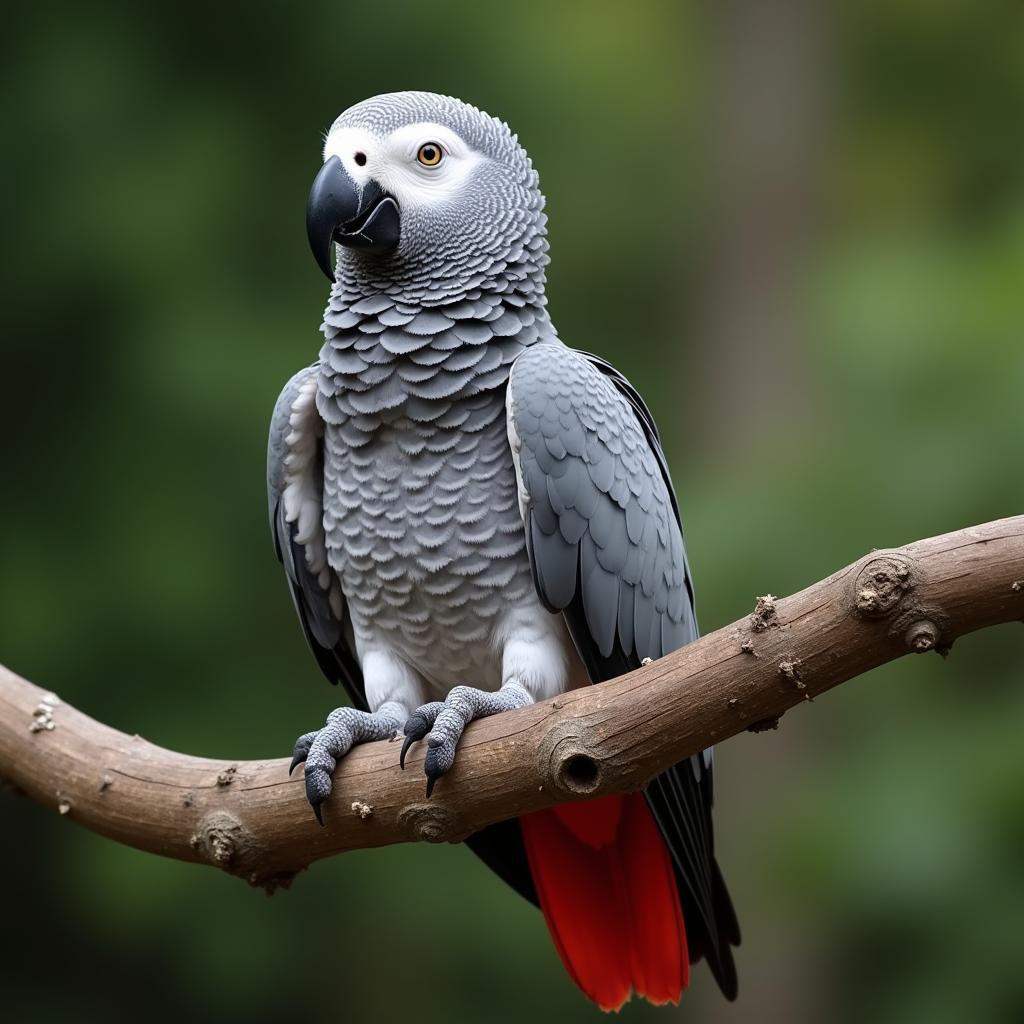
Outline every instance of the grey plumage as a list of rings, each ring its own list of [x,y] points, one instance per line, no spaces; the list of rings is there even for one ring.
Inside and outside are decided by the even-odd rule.
[[[538,591],[550,611],[563,611],[577,593],[577,577],[588,629],[602,657],[608,657],[617,641],[625,655],[639,659],[659,657],[696,636],[681,538],[660,466],[631,407],[611,382],[584,356],[559,345],[535,345],[515,362],[509,384],[509,411],[524,489],[530,498],[525,519]]]
[[[502,156],[486,163],[461,201],[470,208],[483,195],[496,216],[489,223],[421,210],[402,228],[407,251],[390,263],[341,258],[325,317],[316,407],[325,424],[325,533],[330,560],[340,579],[357,630],[383,629],[398,637],[404,656],[441,689],[459,672],[494,678],[483,644],[501,609],[530,595],[530,580],[505,423],[505,386],[512,363],[530,344],[556,338],[545,307],[543,269],[549,260],[536,173],[503,124],[455,101],[402,93],[397,99],[371,100],[342,115],[335,127],[368,127],[381,134],[421,120],[443,120],[482,153]]]
[[[558,345],[536,345],[515,361],[509,383],[509,432],[525,496],[524,520],[538,594],[551,611],[564,611],[572,637],[594,683],[634,670],[647,658],[657,659],[698,637],[692,586],[684,549],[677,503],[656,426],[645,404],[626,379],[602,359]],[[740,942],[738,923],[714,857],[711,812],[713,797],[712,759],[710,749],[654,779],[647,792],[648,801],[677,866],[692,959],[706,958],[724,993],[731,998],[738,988],[730,947]]]
[[[287,382],[276,403],[271,422],[268,444],[268,508],[271,530],[277,554],[285,568],[290,593],[308,643],[322,671],[333,684],[342,681],[357,707],[365,707],[362,674],[352,650],[351,627],[340,587],[323,568],[313,569],[316,560],[325,560],[325,551],[321,540],[305,537],[300,539],[298,522],[288,520],[284,498],[286,486],[286,462],[291,455],[288,437],[293,434],[291,419],[303,385],[315,381],[319,368],[316,364],[298,372]],[[310,474],[313,501],[322,504],[322,454],[318,436],[313,439],[314,472]],[[334,608],[331,600],[333,590]]]
[[[307,789],[317,807],[329,790],[334,761],[356,740],[381,735],[403,719],[409,740],[427,737],[430,786],[451,764],[461,732],[470,719],[543,698],[580,682],[608,679],[697,637],[692,591],[675,496],[654,422],[635,389],[606,362],[562,345],[548,317],[544,287],[548,254],[542,196],[529,158],[503,123],[458,100],[421,93],[400,93],[368,100],[344,113],[330,130],[324,152],[358,176],[351,152],[357,147],[401,209],[401,236],[395,253],[369,256],[340,246],[318,363],[292,378],[277,401],[267,454],[272,529],[306,637],[327,677],[344,682],[359,712],[337,713],[324,729],[300,738],[295,755],[307,762]],[[693,958],[706,956],[727,996],[736,990],[730,946],[740,940],[734,914],[712,856],[710,757],[697,757],[658,778],[647,798],[676,863]],[[452,176],[442,192],[393,148],[421,122],[450,133]],[[516,823],[506,824],[471,837],[470,844],[524,895],[536,901]]]

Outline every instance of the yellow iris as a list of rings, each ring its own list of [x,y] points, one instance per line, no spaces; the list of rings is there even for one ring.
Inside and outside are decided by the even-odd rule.
[[[443,155],[443,150],[439,144],[432,142],[422,144],[417,153],[417,159],[420,164],[427,167],[435,167],[441,162]]]

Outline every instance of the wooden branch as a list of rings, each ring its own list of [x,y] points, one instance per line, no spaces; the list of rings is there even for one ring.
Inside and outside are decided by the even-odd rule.
[[[255,884],[274,888],[317,859],[346,850],[413,840],[456,841],[487,824],[572,799],[637,789],[670,764],[743,730],[771,727],[786,710],[907,652],[947,651],[956,637],[985,627],[1024,618],[1024,515],[873,553],[789,598],[759,597],[754,613],[628,676],[472,724],[461,743],[455,767],[425,800],[422,743],[413,748],[404,773],[398,769],[398,744],[381,742],[358,747],[339,766],[321,830],[305,800],[301,772],[289,780],[286,759],[230,763],[171,752],[98,723],[29,682],[0,667],[0,777],[32,798],[114,840],[177,859],[214,864]]]

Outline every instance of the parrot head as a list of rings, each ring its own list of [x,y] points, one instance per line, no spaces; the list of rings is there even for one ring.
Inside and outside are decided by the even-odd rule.
[[[535,169],[506,124],[455,98],[424,92],[400,92],[370,98],[341,113],[328,132],[323,147],[324,162],[313,183],[307,207],[307,229],[310,245],[319,266],[332,282],[342,270],[357,276],[415,275],[417,267],[449,266],[453,275],[470,267],[478,272],[504,257],[518,244],[544,234],[543,202]],[[337,244],[337,265],[332,269],[331,253]]]

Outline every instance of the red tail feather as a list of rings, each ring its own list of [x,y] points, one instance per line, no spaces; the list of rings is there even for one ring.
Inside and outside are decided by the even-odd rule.
[[[634,992],[654,1003],[677,1002],[690,977],[685,929],[670,856],[641,793],[565,805],[520,818],[527,855],[543,913],[563,964],[584,993],[604,1010],[618,1010]]]

